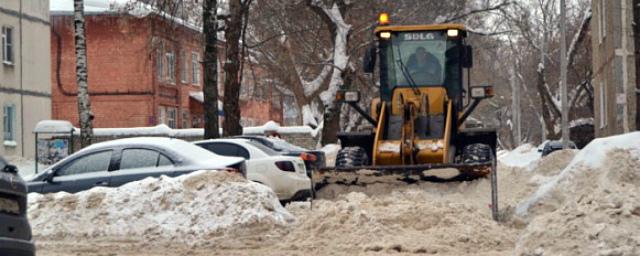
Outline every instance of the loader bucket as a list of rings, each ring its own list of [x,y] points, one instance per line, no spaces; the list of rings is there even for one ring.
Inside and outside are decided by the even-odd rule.
[[[347,168],[327,168],[314,171],[312,177],[314,192],[321,191],[331,185],[364,187],[379,184],[387,184],[400,186],[422,182],[446,182],[469,181],[481,178],[489,177],[491,181],[492,201],[491,206],[493,219],[498,219],[497,184],[496,167],[495,158],[491,162],[479,164],[428,164],[405,166],[366,166]]]

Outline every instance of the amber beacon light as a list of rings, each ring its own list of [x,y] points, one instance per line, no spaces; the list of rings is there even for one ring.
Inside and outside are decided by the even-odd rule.
[[[383,12],[379,14],[378,24],[381,25],[389,25],[390,21],[389,16],[389,14],[385,12]]]

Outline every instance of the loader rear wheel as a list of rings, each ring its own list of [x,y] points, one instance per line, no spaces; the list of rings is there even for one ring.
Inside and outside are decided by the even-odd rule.
[[[478,143],[474,144],[466,145],[463,149],[462,155],[462,159],[463,163],[467,164],[486,163],[492,161],[492,150],[490,146],[485,144]]]
[[[338,153],[336,157],[336,168],[346,168],[351,167],[364,166],[368,165],[369,161],[368,156],[365,150],[361,147],[346,147],[341,149]]]

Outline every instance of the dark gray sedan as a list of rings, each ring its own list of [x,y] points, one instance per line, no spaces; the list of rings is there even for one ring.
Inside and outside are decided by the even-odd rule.
[[[97,186],[112,187],[117,187],[130,182],[139,180],[149,177],[157,177],[163,175],[173,177],[199,170],[226,170],[239,172],[246,176],[244,158],[220,156],[180,139],[149,137],[141,137],[116,140],[95,144],[76,153],[47,168],[44,172],[33,177],[28,183],[28,192],[47,193],[63,191],[73,193],[89,189]]]
[[[35,255],[35,247],[31,240],[32,237],[31,230],[27,217],[27,191],[25,183],[17,173],[17,168],[9,164],[0,156],[0,256],[10,255],[13,256],[31,256]]]

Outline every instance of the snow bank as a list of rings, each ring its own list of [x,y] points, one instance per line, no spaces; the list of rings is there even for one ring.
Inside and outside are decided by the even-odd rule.
[[[299,222],[289,234],[278,242],[278,246],[284,249],[295,245],[303,255],[333,255],[329,252],[340,252],[335,255],[368,255],[374,253],[384,255],[399,253],[412,254],[469,255],[472,251],[474,255],[497,255],[512,248],[512,233],[503,229],[499,224],[491,220],[485,208],[479,209],[471,205],[447,199],[443,200],[440,196],[420,190],[409,189],[402,191],[394,191],[388,194],[376,196],[368,196],[364,193],[354,192],[342,195],[334,201],[322,200],[314,201],[312,211],[304,204],[295,204],[288,206],[289,210],[298,216]]]
[[[541,154],[538,152],[536,147],[530,144],[525,144],[520,146],[512,151],[498,152],[498,161],[507,166],[518,167],[523,168],[529,166],[535,162],[540,159]]]
[[[576,155],[569,165],[538,188],[536,192],[515,208],[517,216],[529,221],[516,246],[516,255],[640,255],[640,132],[627,134],[594,140]]]
[[[293,216],[281,206],[275,194],[269,188],[254,182],[249,182],[239,176],[225,172],[201,171],[175,178],[149,178],[116,188],[96,188],[75,194],[61,193],[41,195],[33,193],[29,195],[29,217],[35,237],[58,238],[97,238],[101,237],[140,238],[150,241],[162,239],[190,244],[204,244],[209,239],[222,236],[230,232],[251,232],[286,225],[294,221]]]

